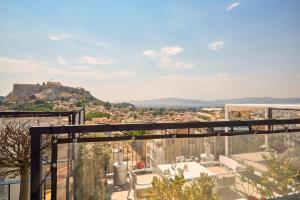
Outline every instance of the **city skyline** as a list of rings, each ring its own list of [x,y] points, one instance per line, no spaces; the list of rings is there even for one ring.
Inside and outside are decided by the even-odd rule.
[[[169,97],[206,100],[251,97],[300,97],[300,70],[299,66],[300,30],[298,23],[300,3],[296,0],[280,1],[254,1],[223,1],[171,1],[131,2],[90,1],[83,4],[78,1],[57,2],[53,1],[34,2],[0,1],[0,8],[0,79],[0,95],[7,95],[12,89],[12,83],[39,83],[51,80],[61,82],[65,85],[83,87],[100,99],[112,101],[150,99]]]

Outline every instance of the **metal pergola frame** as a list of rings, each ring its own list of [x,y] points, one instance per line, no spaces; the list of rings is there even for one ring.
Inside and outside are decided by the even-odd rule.
[[[56,163],[57,157],[57,145],[60,144],[82,142],[108,142],[113,141],[136,140],[161,139],[174,138],[199,138],[217,136],[233,136],[238,135],[261,134],[285,133],[300,132],[300,128],[289,129],[287,125],[296,124],[300,124],[300,118],[294,119],[283,119],[279,120],[275,119],[262,120],[228,121],[198,122],[200,121],[179,123],[146,123],[124,124],[112,124],[90,125],[55,126],[34,127],[30,127],[31,141],[31,199],[42,199],[42,194],[41,187],[43,182],[42,179],[42,160],[41,156],[42,144],[42,135],[49,134],[56,138],[52,140],[51,165],[51,199],[56,199],[57,185],[57,167]],[[160,130],[183,129],[189,129],[191,128],[209,128],[210,132],[203,134],[190,134],[189,130],[187,134],[173,134],[167,131],[166,134],[148,134],[140,136],[132,136],[126,135],[118,136],[96,137],[80,137],[78,134],[98,132],[118,132],[140,130]],[[253,130],[254,126],[268,126],[269,130]],[[234,131],[234,127],[242,127],[240,126],[248,127],[248,131]],[[66,134],[72,136],[67,138],[57,138],[57,135]],[[273,125],[280,125],[284,128],[274,130]],[[223,128],[220,130],[213,130],[216,128]]]
[[[85,107],[82,108],[70,111],[43,111],[45,112],[37,111],[8,111],[0,112],[0,120],[6,118],[23,118],[42,117],[68,117],[68,124],[70,125],[83,124],[85,123]],[[68,162],[70,162],[70,156],[68,153]],[[10,188],[10,184],[13,184],[10,182],[8,182],[9,188]],[[10,199],[10,189],[9,190],[9,194],[8,198]],[[74,150],[74,146],[72,146],[72,150]],[[57,159],[54,161],[57,162]],[[3,181],[2,186],[4,183]],[[18,183],[13,183],[15,184],[17,184]]]
[[[69,125],[75,125],[76,123],[76,115],[79,115],[79,118],[81,118],[81,113],[83,113],[83,123],[85,120],[85,109],[84,107],[82,108],[77,110],[69,111],[46,111],[42,112],[38,111],[8,111],[0,112],[0,118],[15,118],[34,117],[57,117],[59,116],[64,117],[68,117]]]

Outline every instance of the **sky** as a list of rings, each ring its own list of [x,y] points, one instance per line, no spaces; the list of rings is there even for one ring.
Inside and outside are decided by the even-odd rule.
[[[251,97],[300,97],[300,0],[243,0],[239,1],[223,0],[153,0],[149,1],[131,0],[59,1],[54,0],[30,1],[0,0],[0,95],[7,95],[12,89],[14,83],[40,83],[48,81],[58,81],[65,85],[77,87],[83,87],[99,99],[111,101],[138,100],[171,97],[206,100]]]

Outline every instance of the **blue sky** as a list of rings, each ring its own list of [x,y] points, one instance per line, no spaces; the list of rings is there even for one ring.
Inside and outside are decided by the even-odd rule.
[[[84,87],[100,99],[112,101],[169,97],[176,97],[209,100],[255,96],[292,97],[300,97],[300,0],[248,0],[234,1],[224,0],[182,1],[178,0],[124,1],[23,1],[1,0],[0,8],[0,95],[5,95],[12,90],[13,83],[34,83],[52,80],[61,82],[65,85]]]

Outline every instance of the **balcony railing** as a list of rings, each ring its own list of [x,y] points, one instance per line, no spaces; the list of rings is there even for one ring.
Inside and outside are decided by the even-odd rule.
[[[255,183],[254,190],[248,192],[255,196],[261,196],[256,188],[265,187],[261,179],[268,172],[269,166],[263,155],[273,155],[279,158],[286,155],[290,158],[289,152],[299,153],[300,143],[300,119],[273,119],[269,120],[261,120],[201,122],[171,123],[114,124],[57,126],[31,127],[30,131],[31,135],[31,199],[48,199],[51,195],[51,199],[79,199],[99,197],[117,199],[124,199],[129,198],[136,199],[148,192],[139,192],[139,178],[144,179],[140,182],[147,182],[147,188],[151,188],[152,177],[156,175],[162,178],[172,178],[172,168],[183,168],[186,182],[190,182],[200,177],[200,172],[205,172],[215,178],[216,186],[213,190],[223,199],[234,199],[241,198],[245,195],[242,191],[244,177]],[[244,169],[250,166],[254,168],[254,175],[250,175],[245,172],[239,172],[238,166]],[[43,139],[46,135],[50,135],[52,141],[47,146],[43,146]],[[68,163],[64,163],[62,158],[66,156],[72,161]],[[294,187],[290,195],[294,195],[299,191]],[[277,199],[282,195],[280,191],[275,191]],[[71,143],[75,148],[64,148]],[[228,144],[224,145],[226,136]],[[292,156],[298,159],[300,155]]]

